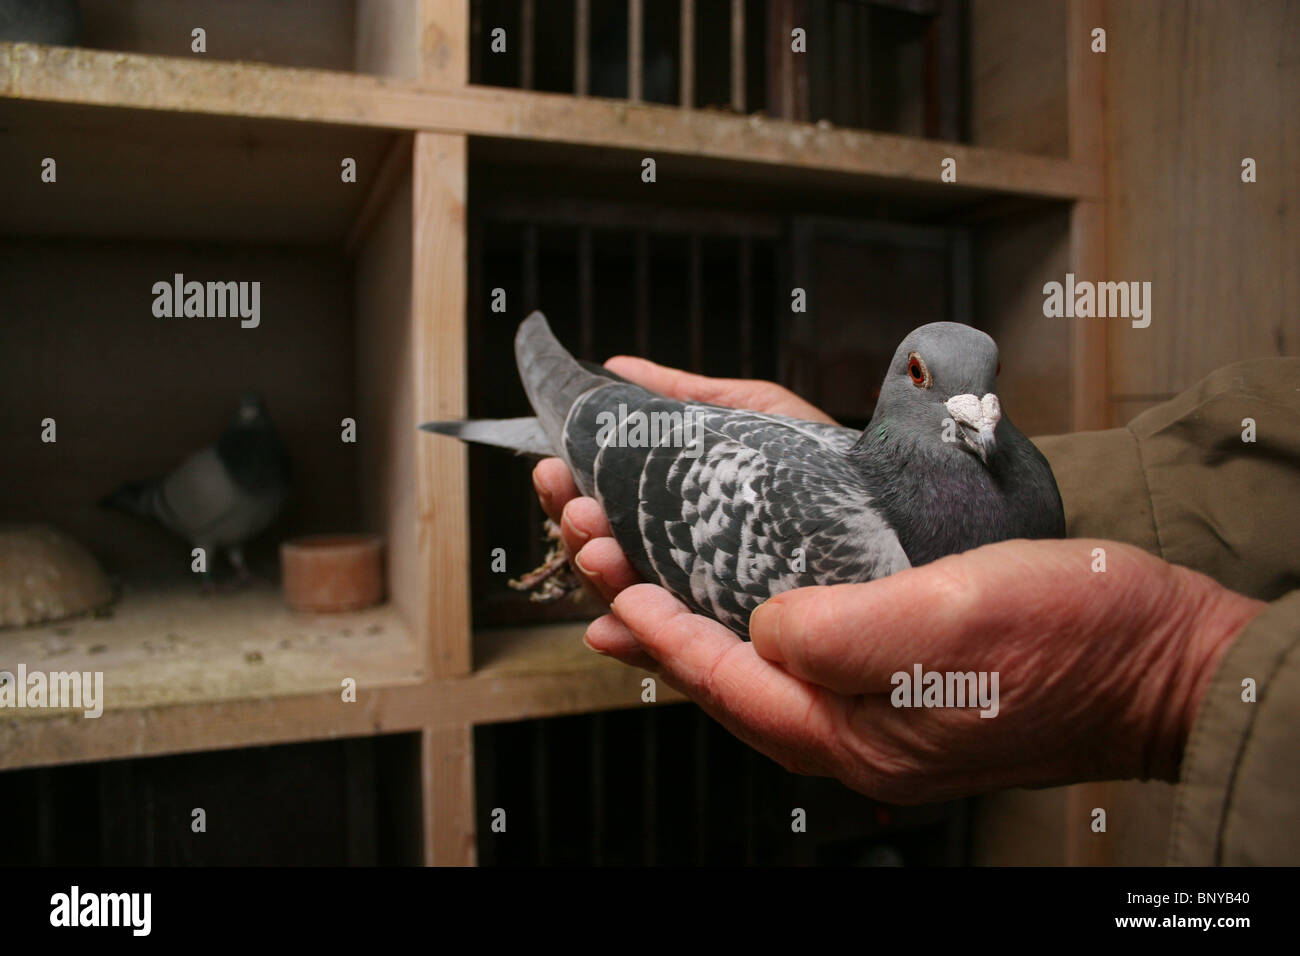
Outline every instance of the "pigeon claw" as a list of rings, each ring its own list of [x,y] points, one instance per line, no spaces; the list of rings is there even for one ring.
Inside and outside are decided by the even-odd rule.
[[[531,591],[530,600],[539,603],[549,603],[559,600],[581,589],[581,583],[569,564],[565,554],[558,527],[548,518],[544,524],[547,539],[551,541],[551,546],[541,565],[518,578],[508,580],[508,586],[518,591]]]

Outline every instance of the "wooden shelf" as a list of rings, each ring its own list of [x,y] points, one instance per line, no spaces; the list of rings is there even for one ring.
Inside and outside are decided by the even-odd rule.
[[[422,653],[391,605],[347,615],[299,615],[285,609],[278,589],[265,585],[231,595],[201,596],[192,584],[127,591],[111,618],[84,619],[0,634],[6,662],[23,660],[29,671],[103,670],[107,707],[99,719],[51,709],[6,711],[0,721],[0,769],[417,730],[429,726],[453,727],[641,706],[643,672],[595,654],[581,645],[582,623],[486,631],[477,636],[481,667],[468,676],[434,682],[421,675]],[[357,703],[341,701],[342,676],[357,677]],[[682,701],[682,696],[660,681],[656,690],[657,704]]]
[[[1086,162],[920,139],[721,113],[533,92],[472,87],[437,89],[402,80],[332,72],[21,44],[0,43],[0,97],[47,102],[438,132],[629,151],[643,155],[685,157],[696,161],[685,172],[718,174],[741,167],[762,180],[764,168],[786,189],[827,182],[853,188],[891,182],[930,191],[963,191],[1056,199],[1096,199],[1103,189],[1100,166]],[[957,160],[957,184],[939,182],[940,163],[948,156]],[[628,175],[639,175],[639,157]]]
[[[287,609],[280,588],[261,583],[233,592],[202,593],[195,580],[157,586],[124,585],[122,595],[105,617],[86,617],[0,634],[4,662],[25,663],[28,672],[79,671],[104,672],[104,712],[327,692],[341,693],[343,678],[354,678],[360,692],[373,687],[418,683],[422,678],[422,651],[392,604],[347,614],[300,614]],[[65,715],[59,711],[19,709],[5,712],[7,718],[26,720]]]

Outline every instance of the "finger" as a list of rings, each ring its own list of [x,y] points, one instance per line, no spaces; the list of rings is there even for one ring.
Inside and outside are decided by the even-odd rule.
[[[625,590],[616,597],[611,608],[645,651],[656,661],[665,678],[741,738],[774,756],[810,751],[812,741],[833,739],[832,714],[817,690],[759,657],[750,645],[717,622],[691,613],[685,606],[661,587],[643,584]]]
[[[552,521],[559,523],[565,504],[580,494],[567,466],[560,458],[545,458],[538,462],[532,473],[533,483],[543,509]]]
[[[570,555],[576,555],[587,543],[595,538],[612,538],[612,532],[603,510],[598,502],[591,498],[577,496],[564,505],[560,522],[561,537]]]
[[[590,541],[575,555],[573,563],[578,574],[608,602],[613,600],[616,595],[627,588],[640,583],[640,578],[614,539],[609,537],[600,537]]]
[[[627,356],[616,356],[605,363],[607,368],[648,389],[673,398],[779,414],[801,419],[833,424],[833,420],[818,409],[786,389],[773,383],[758,380],[713,378],[659,365],[648,360]]]
[[[657,670],[658,665],[639,645],[631,631],[612,614],[607,614],[591,622],[584,637],[584,643],[595,652],[614,658],[625,664],[653,672]]]

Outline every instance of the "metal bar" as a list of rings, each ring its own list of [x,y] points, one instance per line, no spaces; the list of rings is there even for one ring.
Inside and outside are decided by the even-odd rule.
[[[605,716],[599,712],[590,717],[591,735],[591,772],[589,776],[591,784],[591,838],[590,853],[592,865],[600,866],[604,864],[605,822],[604,783],[605,779],[604,745],[605,739]]]
[[[740,239],[739,260],[740,363],[740,375],[745,378],[753,377],[753,300],[752,277],[752,240],[747,236]]]
[[[694,760],[695,864],[700,867],[707,863],[710,848],[707,836],[709,831],[708,798],[709,791],[708,780],[709,763],[708,758],[708,742],[709,720],[702,710],[694,709],[694,739],[693,754]]]
[[[680,49],[679,53],[680,67],[680,84],[679,105],[684,108],[694,108],[695,72],[694,37],[695,33],[695,0],[681,0],[680,15]]]
[[[647,709],[642,713],[643,727],[642,739],[643,745],[643,771],[642,775],[643,797],[643,864],[654,865],[657,859],[657,850],[656,841],[658,824],[656,783],[657,779],[657,768],[656,715],[653,709]]]
[[[650,267],[649,234],[643,229],[636,232],[635,258],[636,316],[635,335],[637,354],[644,357],[649,356],[650,322],[649,297],[650,293],[649,273]]]
[[[538,272],[538,226],[534,223],[527,223],[524,228],[524,244],[523,259],[524,281],[524,309],[525,313],[539,307]]]
[[[745,39],[745,19],[744,0],[732,0],[731,7],[731,106],[734,111],[741,114],[745,113],[746,87]]]
[[[593,268],[592,229],[585,226],[579,229],[578,238],[579,339],[579,354],[582,359],[591,360],[594,348],[593,284]]]
[[[628,0],[628,99],[633,102],[642,102],[643,96],[643,0]]]
[[[702,241],[699,234],[695,234],[690,237],[689,250],[689,297],[690,349],[691,372],[703,373],[702,258]]]
[[[549,753],[547,725],[544,720],[538,720],[534,722],[533,745],[533,821],[535,836],[535,865],[546,865],[550,863],[550,852],[549,829],[550,820],[549,807]]]
[[[521,34],[520,84],[522,89],[531,90],[534,86],[534,45],[535,23],[535,0],[522,0],[521,17]]]
[[[575,0],[574,51],[574,94],[578,96],[588,96],[589,84],[589,44],[590,22],[590,0]]]

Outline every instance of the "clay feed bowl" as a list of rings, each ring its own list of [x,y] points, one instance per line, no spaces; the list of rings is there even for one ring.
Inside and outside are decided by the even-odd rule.
[[[380,603],[384,596],[383,561],[383,538],[370,534],[331,534],[296,538],[282,543],[280,548],[285,600],[296,611],[320,613],[355,611]]]

